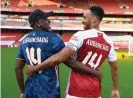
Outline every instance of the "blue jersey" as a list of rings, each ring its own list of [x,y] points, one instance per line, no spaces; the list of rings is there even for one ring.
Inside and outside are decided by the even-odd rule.
[[[57,35],[50,32],[48,32],[40,30],[33,30],[22,42],[20,45],[19,51],[17,57],[17,59],[23,59],[25,60],[27,65],[31,65],[36,66],[42,62],[47,59],[51,56],[57,53],[65,47],[64,43],[60,37],[60,36]],[[34,75],[27,78],[25,85],[25,98],[55,98],[60,95],[60,90],[58,76],[58,66],[50,68],[48,68],[41,71]]]

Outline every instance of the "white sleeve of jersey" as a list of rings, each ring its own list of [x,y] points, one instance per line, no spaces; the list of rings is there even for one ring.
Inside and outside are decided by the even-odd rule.
[[[107,60],[111,62],[118,60],[117,59],[116,53],[114,49],[114,48],[112,40],[110,44],[111,46],[111,47]]]
[[[83,42],[82,36],[80,32],[78,32],[74,34],[70,39],[67,45],[66,46],[70,48],[74,51],[76,52],[81,46],[82,46]]]

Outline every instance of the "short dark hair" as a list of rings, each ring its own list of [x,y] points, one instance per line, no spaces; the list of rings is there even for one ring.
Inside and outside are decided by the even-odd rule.
[[[97,16],[100,21],[102,21],[102,20],[104,16],[104,9],[101,7],[97,5],[94,5],[89,8],[89,9],[92,13],[93,15]]]

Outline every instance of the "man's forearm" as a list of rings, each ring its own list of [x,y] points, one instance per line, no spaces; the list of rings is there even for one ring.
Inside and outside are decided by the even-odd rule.
[[[113,61],[115,62],[109,62],[111,70],[112,79],[113,83],[113,89],[118,90],[118,68],[117,61]]]
[[[86,66],[80,62],[77,61],[73,59],[70,59],[66,62],[65,63],[66,65],[71,68],[75,71],[76,71],[83,74],[95,75],[96,77],[98,75],[97,71],[94,70]]]
[[[70,60],[71,55],[72,57],[73,51],[72,50],[66,47],[64,48],[58,53],[52,56],[46,60],[44,61],[40,64],[39,65],[34,67],[34,71],[39,71],[44,69],[47,68],[56,66],[56,65],[61,63],[64,62],[66,62],[69,58]]]
[[[60,63],[61,62],[58,57],[55,56],[57,55],[53,55],[53,56],[43,62],[37,66],[34,67],[34,71],[37,71],[35,72],[42,70],[46,68],[53,67]]]
[[[113,84],[113,89],[118,90],[118,68],[112,68],[111,71]]]
[[[24,80],[23,69],[15,68],[16,76],[18,85],[20,89],[20,92],[23,93],[24,93]]]

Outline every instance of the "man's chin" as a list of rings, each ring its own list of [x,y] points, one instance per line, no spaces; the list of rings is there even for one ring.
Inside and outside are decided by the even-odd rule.
[[[84,26],[84,30],[87,30],[91,28],[88,27]]]
[[[86,26],[85,28],[84,26],[84,30],[87,30]]]
[[[51,31],[51,27],[47,29],[49,30],[50,31]]]

